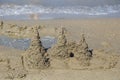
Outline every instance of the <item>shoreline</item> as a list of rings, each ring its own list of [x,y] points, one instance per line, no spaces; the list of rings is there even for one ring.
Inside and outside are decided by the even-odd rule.
[[[31,18],[29,19],[6,19],[2,18],[4,19],[1,18],[0,20],[7,21],[11,21],[9,20],[16,21],[42,21],[55,20],[91,20],[89,19],[93,20],[97,19],[95,20],[108,19],[106,20],[115,19],[120,19],[120,17],[116,16],[117,17],[109,17],[105,16],[104,18],[104,16],[100,17],[96,17],[92,16],[94,17],[87,17],[73,18],[58,18],[46,19],[48,18],[44,19],[35,19],[35,20]],[[0,17],[2,17],[1,15]]]
[[[28,26],[27,25],[29,26],[40,25],[47,25],[47,23],[48,23],[52,24],[51,22],[55,22],[53,24],[55,24],[56,23],[60,25],[64,24],[65,21],[65,23],[72,22],[77,24],[79,22],[84,22],[85,23],[89,21],[91,23],[95,23],[96,25],[96,21],[102,24],[106,22],[108,22],[112,24],[111,22],[114,22],[114,24],[116,20],[117,22],[116,23],[118,23],[119,20],[120,22],[120,18],[84,18],[80,19],[52,19],[38,20],[31,20],[33,19],[29,20],[0,20],[0,21],[4,21],[4,23],[11,24],[15,24],[22,25],[20,24]],[[73,24],[71,23],[70,23],[71,25]],[[55,26],[57,27],[58,25]]]

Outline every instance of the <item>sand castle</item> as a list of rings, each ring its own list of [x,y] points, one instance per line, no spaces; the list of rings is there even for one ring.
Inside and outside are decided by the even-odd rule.
[[[86,43],[84,35],[82,35],[82,38],[79,44],[76,44],[76,42],[67,42],[67,39],[65,35],[65,29],[63,28],[60,29],[57,42],[55,45],[46,52],[45,51],[44,47],[43,47],[41,42],[40,39],[39,33],[36,26],[35,28],[34,26],[33,33],[33,37],[31,39],[31,43],[29,48],[25,53],[23,57],[24,64],[25,68],[30,69],[42,69],[50,67],[56,68],[56,67],[60,65],[54,65],[57,63],[58,64],[60,61],[61,65],[67,64],[65,65],[68,66],[69,66],[69,62],[68,59],[72,57],[73,57],[79,62],[80,66],[83,64],[80,64],[81,63],[86,64],[90,64],[88,63],[92,55],[88,50],[88,44]],[[87,63],[86,62],[87,60]]]
[[[70,65],[69,64],[72,59],[76,59],[71,64],[74,62],[78,62],[76,63],[79,64],[79,66],[84,66],[82,65],[86,66],[90,65],[90,60],[92,56],[92,54],[89,50],[88,45],[86,42],[84,35],[81,36],[81,39],[79,43],[77,44],[75,41],[71,42],[67,40],[66,35],[66,29],[62,27],[59,29],[58,30],[57,43],[49,49],[48,49],[46,53],[46,51],[44,47],[43,47],[41,42],[40,40],[40,36],[38,31],[41,27],[40,26],[32,27],[27,28],[26,26],[22,27],[20,27],[16,25],[11,25],[9,29],[11,30],[8,30],[9,34],[19,35],[19,36],[23,34],[27,35],[32,36],[31,38],[31,42],[30,46],[28,50],[26,50],[25,54],[23,56],[23,64],[24,62],[23,66],[27,69],[42,69],[50,67],[56,68],[60,65],[55,65],[55,63],[58,64],[60,64],[62,68],[62,64],[63,65],[66,65],[64,66],[63,67],[64,68],[65,66],[72,66]],[[3,26],[3,22],[1,22],[0,26]],[[2,30],[2,27],[1,28]]]
[[[43,69],[47,67],[49,67],[49,58],[47,58],[47,54],[45,53],[45,49],[43,48],[41,43],[39,34],[36,27],[34,29],[33,36],[31,40],[31,43],[29,48],[25,53],[23,57],[24,65],[25,68],[28,69]]]

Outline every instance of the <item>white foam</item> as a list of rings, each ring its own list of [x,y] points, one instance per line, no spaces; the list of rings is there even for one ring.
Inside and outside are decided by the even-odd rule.
[[[120,5],[116,5],[110,6],[111,5],[99,6],[93,7],[81,6],[65,7],[55,7],[57,8],[51,7],[38,6],[32,5],[22,5],[24,6],[18,5],[1,5],[0,8],[0,16],[16,15],[20,15],[33,14],[50,14],[48,13],[53,14],[66,14],[81,15],[104,15],[118,13],[120,12]]]

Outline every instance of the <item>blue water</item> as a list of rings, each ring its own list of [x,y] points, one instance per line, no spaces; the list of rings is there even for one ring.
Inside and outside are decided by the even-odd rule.
[[[0,0],[0,19],[32,19],[58,19],[75,18],[86,18],[103,17],[120,17],[120,0],[19,0],[21,1],[15,0]]]
[[[0,45],[13,48],[23,50],[25,50],[29,48],[31,40],[28,38],[19,39],[15,39],[5,36],[0,36]],[[43,47],[47,49],[51,47],[56,43],[57,39],[53,38],[55,37],[46,36],[44,37],[42,37],[41,40]]]

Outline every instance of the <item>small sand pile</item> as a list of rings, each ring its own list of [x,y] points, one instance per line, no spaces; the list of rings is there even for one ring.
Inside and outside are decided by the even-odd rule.
[[[21,37],[22,35],[26,35],[25,34],[24,31],[28,28],[26,26],[22,27],[15,24],[3,24],[3,20],[0,25],[1,33],[1,34],[5,35],[16,38]],[[22,34],[23,32],[24,34]]]
[[[7,33],[5,34],[13,37],[19,36],[18,37],[20,36],[20,32],[19,27],[18,25],[13,25],[9,26],[4,32]]]
[[[17,38],[31,38],[32,36],[31,37],[31,32],[33,32],[33,27],[30,26],[30,27],[24,25],[22,26],[15,24],[4,24],[4,23],[2,20],[0,23],[0,34],[2,34],[10,37]],[[42,26],[35,26],[39,29],[42,29],[44,27]]]
[[[32,27],[34,28],[29,28],[31,33],[32,32],[34,33],[30,35],[33,36],[31,40],[31,44],[29,49],[26,52],[24,56],[24,64],[25,68],[30,69],[42,69],[50,67],[52,68],[61,69],[79,69],[88,69],[98,68],[100,69],[101,67],[106,68],[112,68],[116,65],[117,61],[112,59],[108,57],[108,58],[103,60],[103,56],[96,54],[92,55],[92,50],[89,50],[88,44],[87,44],[85,39],[84,34],[82,35],[80,40],[79,43],[74,42],[76,41],[71,41],[71,42],[67,40],[65,32],[66,30],[67,29],[63,28],[58,29],[58,33],[57,42],[53,47],[47,50],[47,53],[45,50],[42,45],[41,41],[39,40],[40,38],[38,31],[38,27]],[[97,63],[101,62],[100,63],[100,64],[95,65],[94,61],[98,61]],[[100,56],[99,57],[99,58],[96,57]],[[102,65],[104,66],[101,66]]]
[[[24,65],[26,69],[43,69],[49,66],[49,58],[47,58],[47,54],[45,53],[45,49],[43,48],[40,39],[39,41],[40,37],[37,29],[35,26],[33,34],[33,38],[31,40],[31,44],[29,48],[25,53],[23,56]]]

